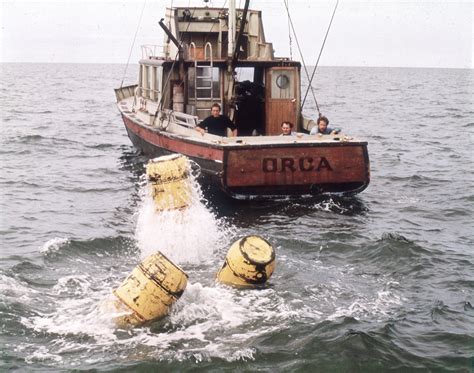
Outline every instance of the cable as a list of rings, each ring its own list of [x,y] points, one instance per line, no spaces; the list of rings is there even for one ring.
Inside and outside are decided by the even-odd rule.
[[[334,17],[339,1],[340,0],[337,0],[331,19],[321,48],[318,58],[316,63],[310,80],[309,79],[309,84],[304,97],[301,107],[303,108],[310,87],[312,91],[312,81],[314,77],[320,58],[327,38],[329,31],[333,21]],[[318,107],[318,111],[319,113],[319,109]]]
[[[295,40],[297,44],[298,50],[300,54],[303,65],[306,75],[309,80],[309,75],[302,51],[300,47],[299,43],[293,24],[289,11],[288,5],[287,2],[289,0],[284,0],[284,2],[287,12],[289,21],[295,37]],[[319,108],[313,89],[312,92],[313,98],[314,100],[319,114]]]
[[[290,23],[289,16],[288,19],[288,30],[289,44],[289,48],[290,60],[292,60],[292,41]],[[289,0],[288,1],[288,6],[289,4]]]
[[[134,46],[138,32],[139,29],[141,24],[142,18],[146,4],[146,0],[145,0],[143,5],[139,20],[135,34],[130,50],[130,51],[126,65],[124,71],[121,83],[120,88],[122,88],[126,73],[129,63]]]

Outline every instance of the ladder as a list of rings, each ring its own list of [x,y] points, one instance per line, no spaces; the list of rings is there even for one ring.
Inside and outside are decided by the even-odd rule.
[[[210,108],[199,108],[196,101],[214,101],[214,97],[213,95],[214,91],[213,87],[214,83],[213,74],[213,61],[212,46],[210,42],[206,42],[204,49],[204,62],[198,62],[195,53],[195,44],[191,42],[190,49],[194,48],[194,65],[195,69],[194,80],[194,97],[196,112],[201,111],[205,111],[209,112]]]

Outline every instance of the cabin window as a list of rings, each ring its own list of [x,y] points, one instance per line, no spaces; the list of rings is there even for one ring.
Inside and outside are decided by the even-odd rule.
[[[140,65],[140,83],[141,93],[140,91],[141,96],[145,96],[146,94],[146,88],[147,83],[146,74],[146,66],[142,65]]]
[[[197,74],[195,74],[197,68],[188,68],[188,97],[199,100],[214,99],[220,99],[220,80],[219,69],[215,67],[205,66],[199,66],[197,69]]]
[[[155,94],[154,100],[158,102],[161,98],[161,83],[163,71],[162,67],[161,66],[159,67],[154,67],[154,83],[155,83],[154,87],[155,91],[154,90]]]
[[[147,88],[148,88],[147,92],[146,97],[153,99],[154,94],[152,92],[154,88],[154,81],[153,77],[154,73],[153,68],[152,66],[148,66],[147,69]]]
[[[161,82],[162,78],[163,70],[161,66],[152,66],[140,65],[139,83],[140,91],[141,96],[148,98],[154,101],[158,101],[161,97],[160,98],[161,90]]]
[[[239,67],[235,69],[237,80],[238,81],[240,82],[245,81],[254,81],[254,73],[255,69],[252,67]]]
[[[279,69],[272,71],[271,84],[271,98],[276,99],[290,99],[294,98],[295,91],[294,86],[293,72],[294,71],[290,70]]]

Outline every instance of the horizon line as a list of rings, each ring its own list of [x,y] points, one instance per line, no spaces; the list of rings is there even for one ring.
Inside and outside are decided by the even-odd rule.
[[[442,66],[444,67],[436,66],[391,66],[369,65],[320,65],[317,67],[333,67],[356,68],[396,68],[419,69],[466,69],[470,70],[474,69],[474,65],[469,67],[456,67],[448,66],[450,67]],[[0,61],[0,64],[74,64],[79,65],[83,64],[94,65],[127,65],[127,62],[56,62],[38,61],[34,62],[26,61]],[[133,63],[129,63],[128,65],[139,65],[138,61]],[[309,67],[313,67],[315,65],[306,65]]]

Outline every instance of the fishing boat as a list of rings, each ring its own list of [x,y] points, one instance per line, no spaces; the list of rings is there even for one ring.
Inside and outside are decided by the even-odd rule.
[[[344,134],[309,135],[311,128],[316,125],[317,118],[305,118],[302,113],[301,96],[301,63],[292,59],[274,56],[273,44],[266,41],[261,11],[249,9],[247,0],[243,9],[236,9],[234,0],[230,0],[228,8],[196,7],[175,7],[166,9],[165,18],[158,22],[164,31],[163,45],[142,45],[142,58],[139,62],[138,84],[115,89],[117,104],[130,139],[134,146],[147,156],[153,157],[174,153],[180,153],[190,158],[200,167],[204,182],[215,184],[228,195],[237,199],[270,199],[292,197],[308,197],[324,195],[353,195],[362,191],[369,185],[370,176],[367,143]],[[196,126],[209,115],[212,104],[218,102],[224,113],[229,116],[237,128],[238,137],[220,136],[196,131]],[[294,124],[295,136],[281,136],[281,125],[284,120]]]

